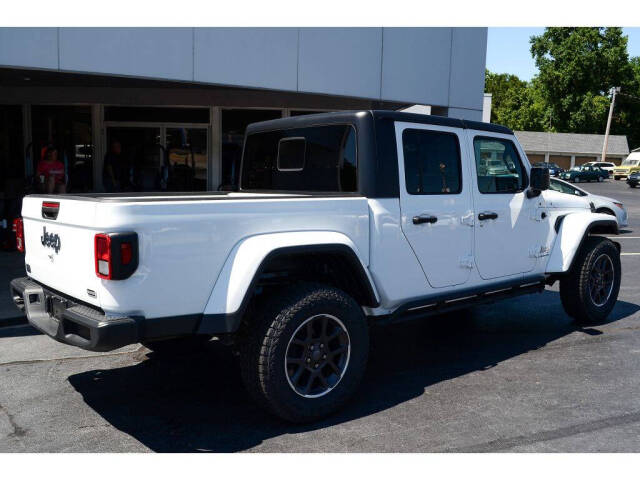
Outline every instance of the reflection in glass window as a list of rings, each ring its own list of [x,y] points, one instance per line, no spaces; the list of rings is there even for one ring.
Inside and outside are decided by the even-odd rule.
[[[207,184],[207,130],[203,128],[166,128],[166,153],[168,157],[169,172],[167,189],[173,191],[201,191],[206,190]]]
[[[461,168],[459,143],[456,135],[448,132],[441,132],[418,129],[405,129],[402,136],[404,157],[406,189],[409,194],[455,194],[461,192]]]
[[[509,140],[499,138],[478,137],[474,138],[474,149],[478,182],[478,188],[481,193],[513,193],[523,191],[527,182],[526,173],[513,143]]]
[[[223,109],[221,115],[222,144],[221,149],[221,183],[218,187],[219,190],[237,190],[244,138],[246,127],[251,123],[281,118],[282,114],[282,110],[240,109]]]

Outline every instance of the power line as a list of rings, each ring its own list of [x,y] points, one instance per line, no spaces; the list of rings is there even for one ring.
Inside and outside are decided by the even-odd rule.
[[[633,95],[625,93],[618,92],[617,95],[628,97],[636,100],[640,101],[640,97]]]

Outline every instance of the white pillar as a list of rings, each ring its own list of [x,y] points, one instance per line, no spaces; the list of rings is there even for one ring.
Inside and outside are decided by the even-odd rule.
[[[547,152],[545,153],[544,162],[547,163],[549,162],[549,153]]]
[[[571,158],[570,164],[570,168],[573,168],[575,165],[575,155],[572,155]]]

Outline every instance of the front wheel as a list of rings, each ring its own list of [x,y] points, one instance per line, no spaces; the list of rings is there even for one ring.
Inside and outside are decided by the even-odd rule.
[[[581,181],[580,177],[575,177],[574,179],[574,183],[580,183]]]
[[[560,282],[560,292],[562,303],[566,313],[574,318],[577,323],[584,325],[599,323],[605,320],[615,305],[619,292],[621,277],[621,265],[619,251],[611,241],[604,237],[588,237],[575,259],[570,271]]]
[[[270,412],[288,421],[295,422],[309,422],[328,415],[342,407],[355,393],[365,370],[369,346],[368,326],[361,308],[351,297],[336,288],[317,284],[301,284],[283,291],[268,304],[264,315],[256,324],[247,325],[248,334],[241,344],[241,370],[244,383],[252,397]]]
[[[604,180],[604,178],[600,176],[598,178],[598,182],[603,182]]]

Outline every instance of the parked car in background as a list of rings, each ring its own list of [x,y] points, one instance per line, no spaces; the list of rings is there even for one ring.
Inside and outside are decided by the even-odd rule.
[[[622,202],[608,197],[592,194],[576,186],[562,180],[555,179],[550,179],[550,189],[582,198],[585,202],[587,207],[593,206],[593,210],[597,213],[603,213],[615,216],[618,222],[619,227],[624,227],[628,226],[628,214]]]
[[[594,167],[600,168],[608,173],[609,177],[612,175],[614,170],[616,166],[613,162],[588,162],[583,165],[590,165]]]
[[[575,183],[596,181],[601,182],[606,178],[608,178],[608,173],[602,169],[585,164],[585,165],[576,166],[569,170],[560,174],[559,178],[570,181]]]
[[[535,164],[535,166],[541,167],[549,169],[549,171],[550,175],[555,177],[564,172],[565,170],[556,164],[555,163],[547,162],[540,162]]]
[[[631,174],[630,174],[627,179],[627,183],[631,188],[635,188],[640,182],[640,172],[635,172]]]
[[[632,173],[636,172],[640,172],[640,148],[632,151],[620,166],[615,167],[613,173],[615,181],[627,177]]]

